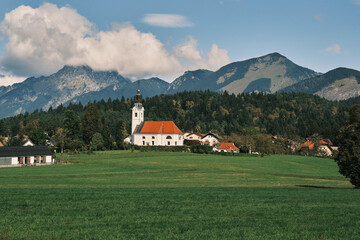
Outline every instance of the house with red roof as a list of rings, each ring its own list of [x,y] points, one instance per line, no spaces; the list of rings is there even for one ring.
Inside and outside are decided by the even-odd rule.
[[[304,152],[302,153],[308,154],[312,151],[314,151],[316,150],[322,153],[327,156],[332,156],[333,154],[334,149],[332,147],[329,143],[331,143],[332,144],[330,140],[326,141],[324,140],[320,140],[317,142],[318,148],[319,149],[314,149],[315,147],[315,142],[308,140],[302,144],[298,149],[299,152]]]
[[[220,152],[230,152],[239,153],[239,148],[235,146],[236,145],[232,142],[225,142],[221,143],[219,147],[215,148],[215,151]]]
[[[184,136],[183,132],[179,129],[173,121],[144,121],[144,107],[142,106],[141,99],[140,90],[138,90],[135,100],[135,104],[132,110],[132,125],[131,144],[141,146],[183,146]]]

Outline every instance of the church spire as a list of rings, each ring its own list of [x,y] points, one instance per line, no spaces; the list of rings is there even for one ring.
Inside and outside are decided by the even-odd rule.
[[[140,93],[140,89],[138,89],[137,92],[137,94],[135,98],[135,102],[137,103],[141,103],[142,97]]]

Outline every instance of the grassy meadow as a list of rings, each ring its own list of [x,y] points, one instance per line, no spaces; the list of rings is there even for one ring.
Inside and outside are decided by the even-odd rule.
[[[239,156],[203,155],[187,153],[168,153],[116,151],[98,152],[94,155],[63,155],[62,159],[74,164],[0,169],[0,239],[360,239],[360,189],[356,190],[339,172],[336,164],[332,159],[295,156],[267,156],[261,157]]]

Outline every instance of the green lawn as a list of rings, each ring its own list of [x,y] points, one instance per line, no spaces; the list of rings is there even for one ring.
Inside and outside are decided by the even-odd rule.
[[[360,190],[353,189],[349,181],[339,174],[337,166],[332,159],[292,156],[270,156],[260,157],[205,155],[199,155],[188,153],[166,153],[114,151],[110,152],[96,152],[96,155],[80,155],[62,156],[75,164],[0,169],[0,239],[360,239]]]

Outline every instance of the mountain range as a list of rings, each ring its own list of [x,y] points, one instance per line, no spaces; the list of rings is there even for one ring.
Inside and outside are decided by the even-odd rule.
[[[170,83],[158,78],[141,79],[133,82],[125,78],[114,71],[96,71],[86,66],[65,66],[57,72],[49,76],[31,77],[20,83],[5,87],[0,87],[0,118],[26,112],[31,112],[37,109],[47,110],[50,106],[55,107],[64,104],[80,102],[84,104],[90,101],[112,98],[131,98],[136,94],[136,90],[140,87],[143,98],[161,94],[170,94],[183,91],[206,90],[221,92],[225,91],[236,94],[254,92],[264,92],[268,93],[283,92],[305,92],[318,95],[331,100],[342,100],[360,96],[360,72],[352,69],[338,68],[323,74],[297,65],[279,53],[273,53],[264,56],[243,61],[230,63],[216,71],[201,69],[194,71],[188,71]]]

